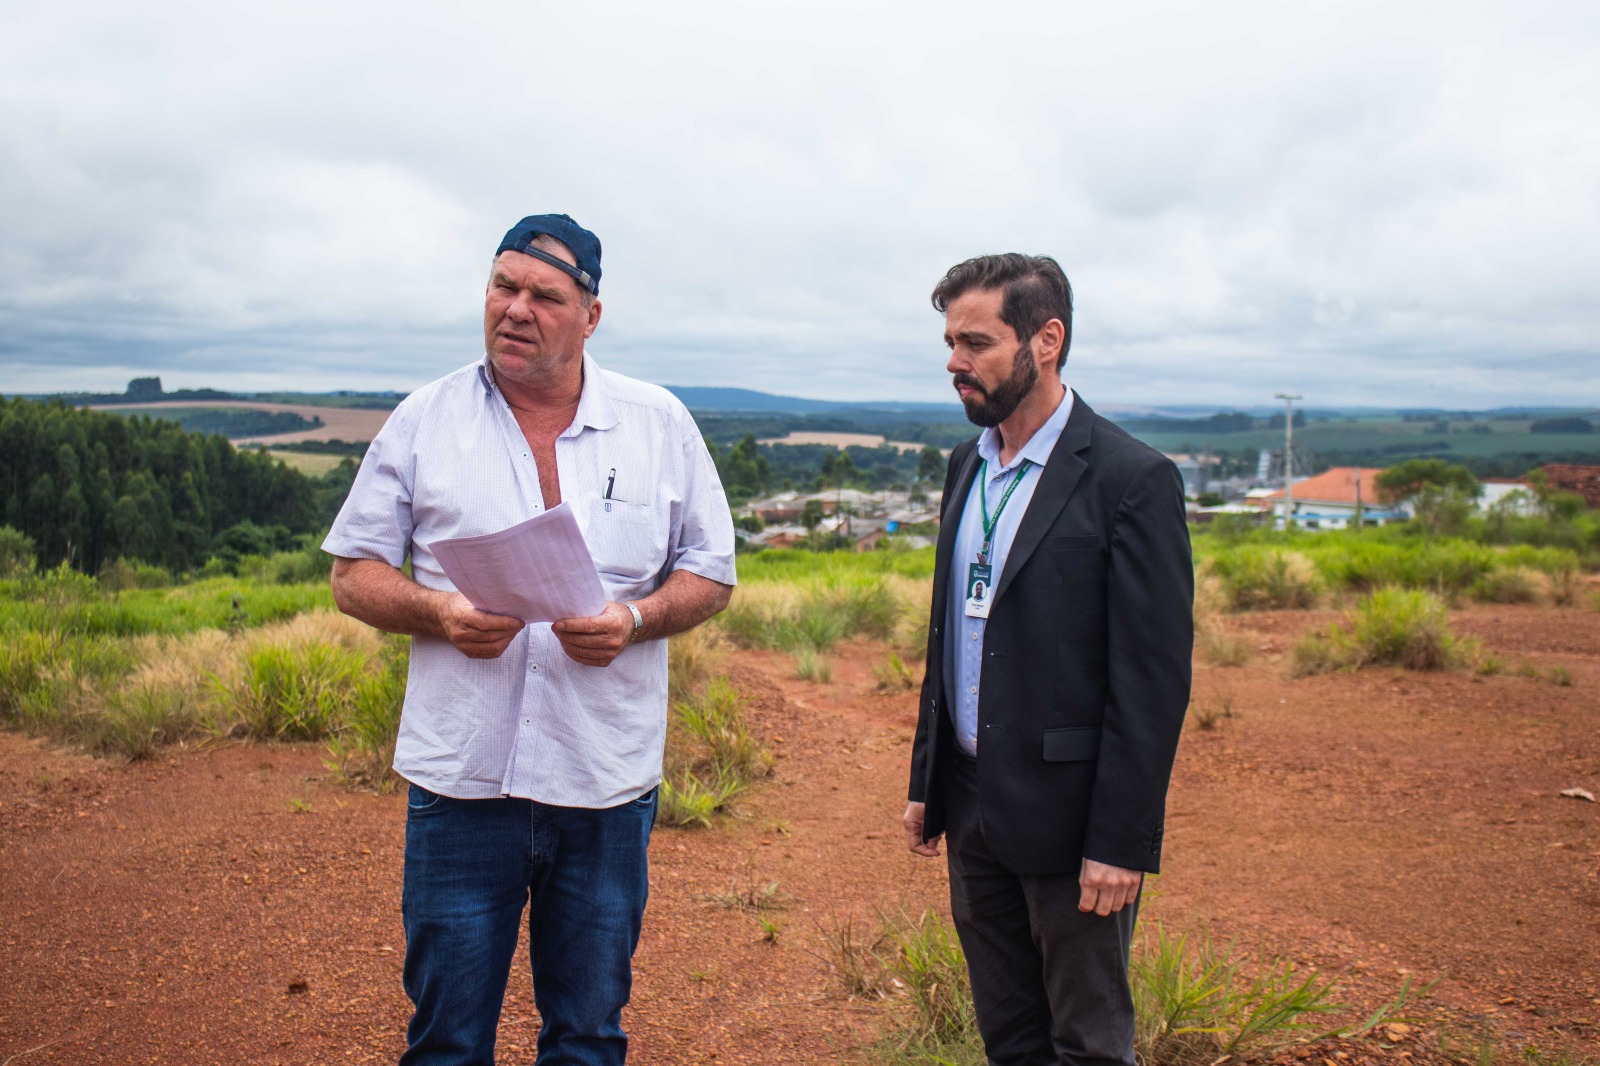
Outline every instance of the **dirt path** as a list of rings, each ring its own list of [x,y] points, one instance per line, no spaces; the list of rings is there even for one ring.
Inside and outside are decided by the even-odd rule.
[[[1515,667],[1567,668],[1571,687],[1521,676],[1417,675],[1381,670],[1288,682],[1278,657],[1311,616],[1288,613],[1247,617],[1260,652],[1243,669],[1199,669],[1194,710],[1233,711],[1204,730],[1192,713],[1170,800],[1168,867],[1148,911],[1181,928],[1200,926],[1341,975],[1341,995],[1369,1009],[1394,991],[1406,971],[1425,981],[1449,973],[1428,1006],[1456,1034],[1483,1024],[1540,1044],[1594,1042],[1600,1010],[1600,806],[1557,797],[1563,787],[1600,788],[1600,613],[1499,607],[1461,612],[1457,619]],[[220,745],[125,768],[47,749],[10,733],[0,737],[0,1064],[394,1062],[409,1008],[400,989],[399,895],[404,799],[353,794],[327,782],[315,749]],[[713,830],[658,830],[653,842],[651,898],[628,1023],[639,1063],[849,1063],[881,1019],[881,1006],[844,999],[830,976],[822,932],[887,907],[944,907],[943,865],[907,855],[897,832],[915,697],[874,692],[871,668],[884,649],[860,644],[835,656],[833,685],[796,681],[784,656],[731,652],[726,663],[752,702],[752,722],[778,756],[775,773],[736,818]],[[527,973],[514,973],[501,1032],[502,1062],[530,1063],[536,1023]],[[787,903],[773,944],[750,914],[714,900],[775,882]],[[1431,1061],[1427,1044],[1412,1038],[1372,1056]]]

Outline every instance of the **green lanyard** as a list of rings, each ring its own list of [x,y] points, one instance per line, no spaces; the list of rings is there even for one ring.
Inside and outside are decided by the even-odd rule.
[[[982,506],[982,516],[984,539],[978,558],[979,565],[987,565],[994,530],[1007,503],[1032,464],[1030,460],[1025,459],[1003,494],[992,518],[989,514],[987,504],[987,460],[984,459],[980,475],[980,499]]]

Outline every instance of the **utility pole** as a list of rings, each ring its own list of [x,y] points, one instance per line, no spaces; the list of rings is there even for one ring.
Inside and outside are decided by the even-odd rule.
[[[1301,394],[1280,393],[1275,394],[1275,398],[1282,399],[1286,402],[1286,409],[1284,463],[1285,502],[1284,519],[1284,529],[1288,531],[1292,522],[1292,478],[1293,456],[1293,401],[1303,398]]]

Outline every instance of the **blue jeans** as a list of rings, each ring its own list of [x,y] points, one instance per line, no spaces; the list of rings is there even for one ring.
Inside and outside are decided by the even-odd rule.
[[[529,904],[530,959],[541,1026],[537,1061],[543,1066],[622,1066],[628,1042],[620,1018],[631,992],[631,958],[637,945],[648,891],[646,850],[656,808],[656,792],[609,809],[555,807],[524,799],[459,800],[440,796],[414,784],[410,786],[402,912],[407,941],[403,986],[416,1007],[400,1066],[492,1066],[498,1022],[524,907]]]

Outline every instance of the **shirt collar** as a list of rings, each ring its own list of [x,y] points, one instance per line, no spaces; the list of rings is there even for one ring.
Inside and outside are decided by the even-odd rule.
[[[586,350],[583,355],[583,385],[578,406],[571,424],[560,436],[574,436],[584,428],[607,430],[617,425],[619,421],[601,370]],[[478,368],[479,377],[487,395],[499,395],[499,390],[495,381],[488,355],[486,353]]]
[[[1052,414],[1005,467],[997,467],[1001,448],[1001,439],[998,427],[985,428],[979,438],[977,448],[981,457],[990,464],[992,477],[1015,468],[1024,460],[1029,460],[1034,465],[1043,467],[1047,462],[1065,428],[1074,403],[1074,393],[1063,381],[1064,396]]]

